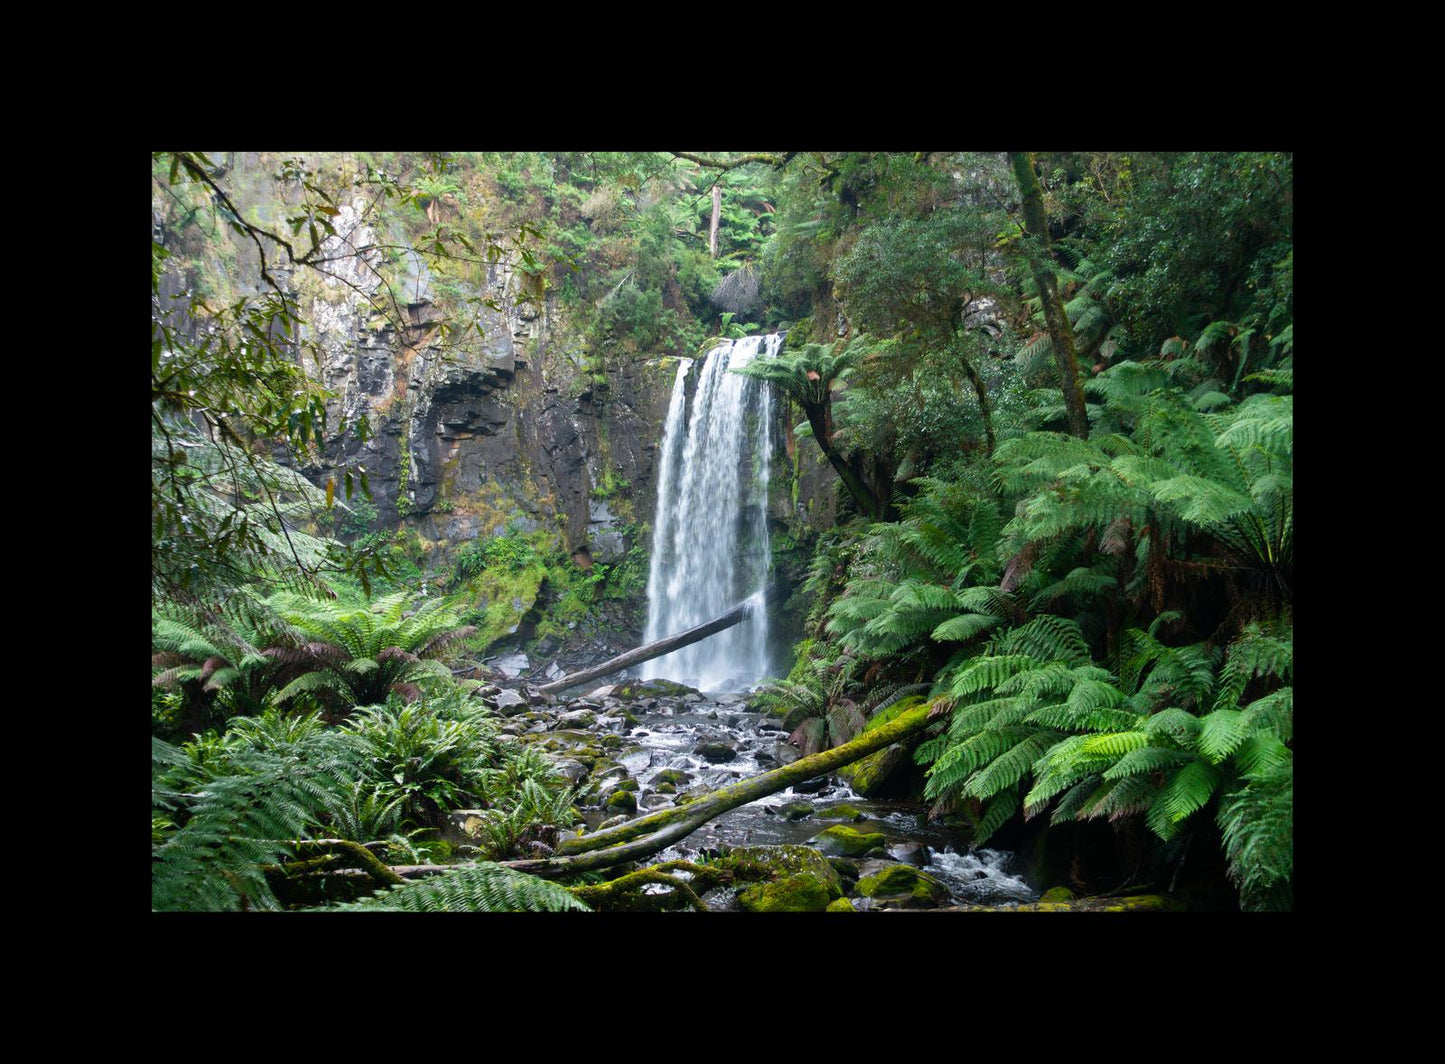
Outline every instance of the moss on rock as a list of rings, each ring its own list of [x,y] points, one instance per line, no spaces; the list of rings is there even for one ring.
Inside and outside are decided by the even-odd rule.
[[[949,899],[950,893],[945,885],[927,873],[905,864],[894,864],[860,880],[855,889],[857,894],[871,898],[902,898],[911,904],[927,906],[941,904]]]
[[[1067,887],[1063,886],[1057,886],[1048,890],[1041,896],[1040,901],[1048,903],[1069,901],[1075,898],[1074,892]]]
[[[840,824],[826,829],[811,839],[810,843],[824,854],[850,857],[861,856],[875,849],[883,847],[885,840],[883,833],[863,833]]]
[[[628,813],[635,813],[637,809],[637,800],[633,791],[620,789],[613,792],[608,798],[605,804],[605,808],[610,811],[622,811]]]
[[[840,911],[854,912],[858,911],[853,904],[848,898],[840,898],[833,901],[828,904],[825,911],[834,912],[842,912]]]

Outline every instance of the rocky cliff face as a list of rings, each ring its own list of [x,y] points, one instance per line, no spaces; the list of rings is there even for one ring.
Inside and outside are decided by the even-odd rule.
[[[328,442],[328,462],[303,470],[320,485],[341,460],[366,467],[375,513],[358,504],[374,530],[403,528],[415,532],[432,570],[444,569],[458,550],[481,538],[542,529],[556,533],[579,566],[620,561],[633,546],[649,549],[663,428],[677,360],[589,350],[552,293],[539,293],[505,256],[485,267],[485,291],[468,290],[475,319],[458,322],[456,289],[414,253],[382,265],[380,247],[407,243],[399,233],[373,231],[360,197],[341,204],[323,254],[326,269],[289,272],[273,263],[273,273],[297,300],[321,357],[306,367],[334,395],[327,411],[332,425],[367,417],[373,433],[365,441],[351,434]],[[793,441],[787,404],[777,403],[771,515],[776,533],[792,544],[832,522],[832,476],[806,441]],[[256,291],[240,279],[260,275],[247,244],[230,245],[231,262],[193,271],[189,283],[219,285],[224,296]],[[238,154],[231,178],[251,193],[241,204],[269,224],[280,219],[262,160]],[[778,570],[786,593],[799,576],[795,563]],[[378,301],[396,309],[384,316],[373,309]]]

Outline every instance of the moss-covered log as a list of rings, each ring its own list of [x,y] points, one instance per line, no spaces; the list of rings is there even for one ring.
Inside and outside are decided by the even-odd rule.
[[[649,896],[653,901],[639,905],[636,892],[648,884],[661,884],[674,888],[678,898],[686,899],[698,911],[710,911],[692,885],[669,873],[677,871],[686,871],[692,874],[695,882],[705,891],[717,883],[732,878],[728,873],[711,873],[706,867],[682,860],[662,863],[632,872],[605,883],[572,887],[569,892],[594,910],[650,908],[664,908],[678,903],[668,898],[667,902],[655,900],[666,896]]]
[[[808,779],[823,775],[921,731],[929,724],[933,703],[922,703],[875,730],[869,731],[848,743],[711,792],[684,806],[665,810],[596,833],[564,841],[558,848],[559,856],[548,859],[505,862],[509,867],[545,878],[593,870],[645,857],[683,838],[725,812]]]

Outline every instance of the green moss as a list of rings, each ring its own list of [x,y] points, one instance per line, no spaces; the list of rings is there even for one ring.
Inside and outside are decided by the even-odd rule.
[[[1075,896],[1072,890],[1063,886],[1057,886],[1048,890],[1041,896],[1040,901],[1048,903],[1057,902],[1063,902],[1072,900]]]
[[[814,875],[804,873],[748,887],[739,894],[738,900],[743,909],[750,912],[818,912],[827,910],[831,897],[826,886]]]
[[[825,911],[832,912],[842,912],[840,911],[854,912],[858,911],[850,900],[846,898],[840,898],[833,901],[828,904]]]
[[[629,791],[636,792],[639,788],[638,782],[634,779],[624,779],[618,784],[616,789],[620,791]]]
[[[689,783],[692,777],[686,771],[670,768],[657,773],[653,778],[655,783],[679,785]]]
[[[616,750],[623,745],[623,741],[621,737],[615,734],[610,733],[601,737],[600,744],[604,750],[612,751]]]
[[[848,804],[841,804],[830,808],[818,811],[816,815],[821,819],[862,821],[866,819],[866,815],[855,807]]]
[[[637,803],[636,798],[632,791],[619,789],[613,792],[608,799],[605,808],[610,811],[622,811],[628,813],[635,813],[637,809]]]
[[[692,693],[697,693],[695,689],[685,685],[662,679],[654,679],[645,681],[634,681],[615,686],[612,692],[613,697],[624,699],[633,699],[649,697],[679,696]]]
[[[946,886],[930,875],[906,864],[895,864],[860,880],[855,888],[857,893],[865,897],[875,897],[907,895],[914,902],[925,904],[937,904],[948,900],[950,895]]]
[[[895,745],[878,751],[851,764],[839,768],[838,776],[850,785],[854,791],[865,797],[873,797],[879,792],[895,768],[907,761],[907,753],[901,746]]]
[[[671,794],[676,793],[677,789],[675,784],[665,782],[658,785],[654,788],[656,793]]]
[[[885,840],[883,833],[862,833],[854,829],[839,825],[827,828],[809,841],[825,854],[845,856],[860,856],[874,849],[883,847]]]
[[[812,815],[814,811],[811,803],[804,801],[799,801],[780,808],[777,812],[789,821],[798,821]]]

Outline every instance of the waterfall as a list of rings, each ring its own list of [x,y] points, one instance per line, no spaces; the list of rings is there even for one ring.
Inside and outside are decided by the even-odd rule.
[[[774,357],[782,341],[782,333],[719,343],[699,362],[680,363],[665,424],[648,587],[648,619],[645,638],[649,642],[706,622],[752,596],[752,614],[740,624],[643,665],[643,676],[679,680],[705,690],[738,690],[767,675],[765,593],[770,554],[766,514],[769,482],[771,398],[767,385],[730,372],[763,354]],[[690,403],[687,396],[689,376],[697,377]]]

